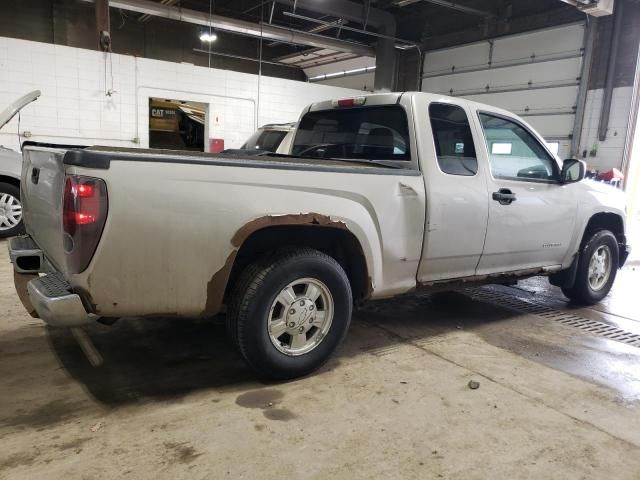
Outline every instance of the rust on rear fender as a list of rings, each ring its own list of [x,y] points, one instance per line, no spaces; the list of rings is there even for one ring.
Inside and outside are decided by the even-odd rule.
[[[231,240],[232,245],[239,248],[242,244],[250,235],[259,230],[266,227],[280,225],[308,225],[326,227],[328,226],[348,230],[346,224],[342,221],[332,220],[329,216],[317,213],[311,212],[309,213],[274,215],[260,217],[249,222],[239,229],[235,233]]]
[[[238,249],[234,249],[227,258],[222,268],[213,275],[207,285],[207,295],[205,307],[203,314],[208,315],[215,315],[221,311],[224,299],[224,295],[234,263]]]
[[[254,219],[244,225],[236,231],[231,240],[231,244],[234,248],[228,256],[223,266],[218,271],[214,273],[207,285],[207,296],[205,308],[203,315],[215,315],[221,311],[224,300],[224,296],[237,253],[244,242],[254,233],[266,227],[292,225],[302,225],[339,228],[349,230],[343,221],[332,220],[329,216],[317,213],[311,212],[307,213],[276,215],[270,215]],[[369,290],[373,289],[369,285]]]

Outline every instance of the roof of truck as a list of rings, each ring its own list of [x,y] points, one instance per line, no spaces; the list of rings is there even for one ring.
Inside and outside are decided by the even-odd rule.
[[[297,122],[288,122],[286,123],[276,123],[266,124],[260,127],[260,129],[288,130],[292,130],[295,129]]]
[[[426,92],[407,91],[405,92],[391,92],[356,95],[347,98],[365,98],[365,105],[369,106],[374,105],[384,105],[395,104],[399,102],[401,97],[416,97],[423,98],[430,102],[438,102],[445,103],[452,102],[466,104],[473,108],[481,110],[485,110],[513,117],[514,113],[497,107],[472,101],[459,97],[453,97],[445,95]],[[305,111],[313,111],[330,109],[335,108],[334,100],[328,100],[310,104]]]

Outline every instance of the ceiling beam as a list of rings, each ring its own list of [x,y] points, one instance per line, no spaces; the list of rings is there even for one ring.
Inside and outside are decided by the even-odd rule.
[[[432,4],[446,8],[452,9],[460,12],[483,17],[495,17],[496,15],[492,12],[475,8],[460,4],[456,1],[444,0],[397,0],[392,4],[398,7],[401,7],[423,1]]]
[[[170,7],[148,0],[109,0],[110,7],[169,19],[214,28],[218,30],[248,36],[277,41],[289,44],[325,48],[357,55],[370,57],[375,56],[375,50],[370,46],[354,42],[330,38],[317,34],[295,31],[291,29],[273,26],[266,24],[260,25],[238,19],[213,15],[203,12],[182,8]],[[92,4],[95,0],[81,0]]]

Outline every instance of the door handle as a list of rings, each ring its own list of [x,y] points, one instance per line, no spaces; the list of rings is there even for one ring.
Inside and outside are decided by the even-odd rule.
[[[39,180],[39,176],[40,170],[39,168],[32,168],[31,176],[31,180],[33,184],[38,184]]]
[[[502,188],[497,191],[492,193],[492,199],[498,201],[502,205],[509,205],[516,200],[516,196],[510,189],[506,188]]]

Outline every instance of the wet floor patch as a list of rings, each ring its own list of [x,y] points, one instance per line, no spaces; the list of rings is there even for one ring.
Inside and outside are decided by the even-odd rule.
[[[583,330],[589,335],[601,337],[635,347],[640,348],[640,335],[603,322],[585,318],[570,311],[564,311],[553,309],[535,302],[488,288],[479,288],[475,289],[467,289],[466,292],[474,299],[505,307],[521,313],[532,314],[555,321],[567,326]]]
[[[281,391],[274,389],[265,389],[261,390],[256,390],[247,392],[238,396],[235,403],[246,408],[264,408],[272,406],[277,402],[281,401],[284,395]]]
[[[296,414],[285,408],[277,407],[284,397],[283,393],[276,389],[263,389],[247,392],[238,396],[236,400],[236,404],[246,408],[261,409],[265,417],[270,420],[281,421],[288,421],[296,418]]]
[[[287,409],[283,408],[266,408],[263,413],[266,418],[270,420],[281,421],[288,421],[297,418],[295,414]]]

